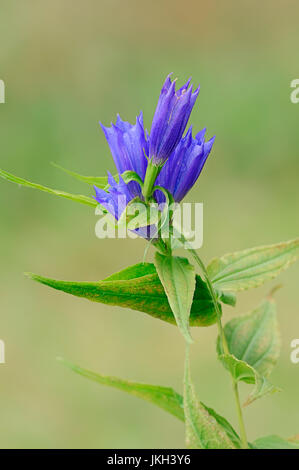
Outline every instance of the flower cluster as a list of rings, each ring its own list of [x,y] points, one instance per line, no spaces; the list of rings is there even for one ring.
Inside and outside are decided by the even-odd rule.
[[[137,181],[124,182],[121,176],[125,171],[134,171],[144,182],[149,171],[154,168],[154,183],[167,189],[172,195],[176,202],[180,202],[196,182],[201,172],[214,143],[214,137],[206,142],[204,129],[192,137],[192,127],[190,127],[185,136],[183,136],[192,110],[199,92],[199,86],[194,92],[189,79],[184,86],[176,91],[174,82],[168,76],[162,88],[152,123],[150,135],[144,128],[142,112],[138,116],[134,125],[124,121],[118,116],[116,122],[109,127],[101,125],[110,148],[119,176],[118,184],[109,174],[109,190],[105,191],[96,187],[96,200],[110,212],[118,220],[126,205],[135,197],[143,198],[142,189]],[[164,197],[161,192],[155,191],[154,196],[157,202],[162,202]],[[119,200],[127,202],[119,204]]]

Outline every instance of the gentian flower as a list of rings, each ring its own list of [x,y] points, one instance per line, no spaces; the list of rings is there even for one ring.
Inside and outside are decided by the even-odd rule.
[[[175,89],[175,81],[172,82],[168,75],[162,88],[152,123],[149,141],[149,157],[154,166],[162,166],[170,156],[180,141],[186,128],[189,117],[198,95],[200,86],[193,93],[190,84],[191,79],[188,80],[184,86],[177,91]]]
[[[134,191],[130,189],[129,185],[125,183],[119,174],[119,182],[116,182],[112,175],[108,171],[108,176],[109,192],[94,186],[96,193],[95,199],[109,212],[114,216],[116,220],[119,220],[122,213],[125,209],[128,204],[134,197]]]
[[[105,127],[101,122],[100,124],[103,130],[112,154],[118,173],[121,174],[128,170],[134,171],[144,180],[148,162],[146,156],[148,153],[148,142],[146,139],[143,124],[143,117],[142,112],[137,116],[135,126],[122,120],[118,114],[115,126],[112,122],[110,127]],[[132,193],[133,197],[137,196],[141,196],[140,186],[135,182],[129,182],[129,188]]]
[[[205,142],[205,137],[206,127],[192,138],[192,127],[190,127],[185,137],[183,137],[163,167],[156,180],[156,184],[165,188],[171,193],[174,198],[175,202],[180,202],[186,195],[194,185],[198,178],[201,172],[214,143],[215,137],[211,138],[209,141]],[[155,197],[159,203],[165,199],[161,192],[155,191]]]
[[[134,188],[130,187],[130,183],[126,184],[120,174],[119,176],[119,182],[116,182],[113,176],[108,171],[108,176],[109,190],[108,192],[95,186],[94,186],[96,193],[95,199],[111,214],[112,214],[117,221],[119,221],[120,217],[130,201],[135,198],[135,192]],[[156,232],[156,227],[149,225],[150,226],[136,228],[134,231],[137,235],[150,240]],[[141,197],[141,188],[139,191]]]
[[[189,87],[190,80],[176,92],[175,85],[168,76],[162,88],[156,111],[153,120],[150,136],[144,131],[142,113],[137,117],[135,125],[125,122],[118,115],[116,123],[107,128],[101,124],[111,151],[119,175],[129,170],[137,173],[140,177],[144,181],[149,170],[156,169],[152,183],[166,188],[173,196],[176,202],[180,202],[197,181],[213,145],[215,137],[205,142],[205,128],[197,134],[193,139],[191,126],[184,137],[182,136],[200,88],[192,93],[192,87]],[[120,176],[118,184],[109,173],[108,182],[110,186],[107,192],[95,187],[96,193],[95,199],[112,214],[118,221],[127,204],[135,197],[144,198],[139,183],[132,181],[126,184]],[[154,197],[159,203],[166,200],[160,191],[155,191]]]

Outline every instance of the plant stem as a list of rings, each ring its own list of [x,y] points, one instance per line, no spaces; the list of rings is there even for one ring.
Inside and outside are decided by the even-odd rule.
[[[145,202],[147,203],[152,195],[155,181],[160,172],[162,168],[163,167],[159,166],[153,165],[151,161],[149,160],[145,176],[142,192]]]
[[[217,324],[221,341],[223,352],[224,353],[229,355],[229,351],[222,324],[221,320],[221,316],[222,314],[218,303],[216,294],[212,284],[210,280],[205,266],[201,259],[196,252],[196,251],[191,248],[189,250],[201,268],[204,274],[207,284],[210,293],[212,298],[217,316]]]
[[[194,249],[188,248],[202,270],[206,280],[208,288],[210,292],[214,305],[217,316],[217,323],[219,334],[221,341],[222,350],[224,354],[230,354],[227,342],[222,324],[221,317],[221,310],[218,303],[216,293],[208,274],[207,270],[203,262]],[[242,448],[246,449],[248,448],[248,444],[245,427],[242,410],[240,402],[239,392],[238,388],[238,384],[235,380],[231,373],[232,382],[237,411],[241,438],[242,444]]]
[[[248,444],[246,432],[245,427],[240,400],[239,394],[238,385],[237,381],[233,380],[233,388],[236,404],[237,411],[239,423],[240,432],[241,436],[242,446],[244,449],[248,449]]]

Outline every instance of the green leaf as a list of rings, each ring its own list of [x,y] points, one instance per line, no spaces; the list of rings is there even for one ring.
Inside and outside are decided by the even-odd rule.
[[[263,396],[277,392],[279,389],[273,386],[265,377],[260,375],[255,369],[245,362],[236,358],[236,357],[230,354],[222,354],[218,357],[224,366],[231,374],[233,378],[236,382],[242,381],[248,384],[254,384],[255,386],[243,406],[247,406],[256,400],[263,397]]]
[[[56,280],[29,273],[27,275],[32,279],[55,289],[96,302],[128,308],[146,313],[154,317],[173,324],[176,324],[174,317],[162,285],[153,264],[147,263],[133,266],[111,276],[105,280],[97,282],[77,282]],[[190,317],[190,326],[209,326],[215,323],[217,318],[212,300],[206,283],[196,274],[196,286],[194,294]]]
[[[260,286],[267,281],[273,279],[282,271],[288,268],[294,262],[299,258],[299,237],[297,239],[290,241],[273,245],[258,247],[225,255],[220,258],[216,258],[211,261],[207,268],[209,276],[213,283],[216,289],[228,291],[238,291]]]
[[[218,297],[221,302],[228,305],[235,307],[236,305],[237,297],[236,299],[236,294],[235,294],[231,292],[227,292],[217,291]]]
[[[227,435],[230,440],[232,441],[236,448],[242,448],[242,444],[240,438],[234,429],[228,421],[222,416],[217,413],[213,409],[208,407],[202,402],[200,402],[201,406],[203,406],[209,414],[209,415],[215,419],[222,429]]]
[[[250,404],[256,399],[279,390],[271,384],[266,379],[270,374],[277,361],[280,351],[280,339],[277,322],[276,313],[276,306],[274,301],[269,299],[263,302],[259,307],[249,314],[233,319],[225,325],[224,331],[230,355],[222,355],[221,346],[219,336],[217,342],[217,352],[224,366],[229,369],[236,381],[240,380],[250,384],[255,384],[255,388],[246,401],[246,405]]]
[[[52,194],[61,197],[77,202],[94,207],[96,207],[98,204],[96,200],[87,196],[81,195],[76,195],[64,192],[65,191],[56,190],[37,184],[28,181],[11,174],[3,170],[0,170],[0,176],[8,181],[27,187],[28,187]]]
[[[190,343],[192,342],[189,329],[189,319],[195,287],[195,270],[193,264],[192,266],[186,258],[170,256],[166,256],[156,252],[155,257],[155,265],[161,282],[163,286],[173,313],[179,328],[186,341]]]
[[[154,186],[153,191],[161,191],[165,198],[166,204],[166,206],[170,206],[176,203],[175,202],[173,195],[170,192],[170,191],[165,188],[161,186],[157,185],[158,186]]]
[[[297,441],[297,443],[291,439],[286,440],[278,436],[274,435],[270,435],[258,439],[253,442],[253,447],[259,449],[299,449],[299,441]]]
[[[191,378],[189,360],[187,352],[186,359],[184,389],[184,405],[186,432],[186,447],[192,449],[233,449],[237,447],[234,443],[237,437],[237,435],[231,440],[230,433],[236,434],[226,420],[224,427],[219,424],[219,416],[213,411],[203,405],[198,401]],[[227,424],[229,428],[229,433],[227,429]]]
[[[224,328],[225,335],[228,345],[229,352],[238,359],[243,361],[250,365],[260,374],[268,377],[276,363],[279,357],[280,351],[280,337],[278,327],[276,312],[276,305],[274,301],[269,299],[261,303],[259,307],[248,314],[235,318],[227,323]],[[218,339],[218,353],[220,353],[220,344]]]
[[[183,400],[182,396],[177,393],[170,387],[163,387],[128,381],[115,377],[107,376],[89,371],[62,359],[59,359],[62,363],[78,374],[84,377],[94,381],[102,385],[110,386],[130,394],[154,404],[175,416],[182,421],[184,421]]]
[[[144,276],[152,274],[156,274],[156,269],[153,263],[139,263],[138,264],[130,266],[118,272],[113,274],[105,279],[105,281],[122,280],[126,280],[135,279]]]
[[[78,374],[97,383],[115,388],[135,396],[156,405],[176,417],[181,421],[185,420],[183,404],[183,397],[171,388],[133,382],[125,380],[115,377],[107,376],[89,371],[61,358],[57,359],[64,364],[64,365]],[[241,448],[240,440],[238,435],[226,419],[218,414],[212,409],[201,403],[201,405],[211,417],[215,419],[219,425],[235,445],[237,448]]]
[[[57,168],[61,170],[74,178],[80,181],[88,184],[94,186],[95,184],[98,188],[103,189],[105,189],[109,187],[108,180],[108,176],[101,177],[89,176],[84,176],[70,170],[66,169],[63,167],[53,162],[52,161],[52,165]],[[113,176],[116,181],[118,181],[118,174],[117,174]]]
[[[150,225],[158,223],[161,216],[161,213],[155,205],[147,205],[138,198],[134,198],[134,199],[130,201],[121,215],[120,220],[119,218],[118,226],[126,226],[130,230],[134,230],[138,228],[146,227]]]
[[[153,188],[153,192],[160,191],[164,195],[165,201],[163,204],[159,204],[160,209],[162,209],[159,222],[157,229],[157,232],[162,239],[167,239],[170,246],[172,250],[182,247],[182,244],[178,240],[173,238],[172,234],[173,230],[172,219],[173,221],[174,213],[176,208],[179,204],[175,202],[173,195],[167,189],[162,187],[158,185]]]
[[[142,190],[143,187],[143,182],[141,178],[136,172],[129,170],[122,173],[122,177],[125,183],[127,184],[132,181],[137,182],[140,186]]]

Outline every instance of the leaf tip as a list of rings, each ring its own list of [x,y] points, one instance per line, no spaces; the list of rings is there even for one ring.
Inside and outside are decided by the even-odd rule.
[[[24,272],[24,275],[28,278],[32,280],[38,281],[39,280],[39,276],[31,272]]]
[[[70,362],[61,356],[57,356],[56,358],[57,362],[61,363],[64,366],[69,368],[70,369],[75,370],[75,368],[74,364]]]
[[[34,277],[34,273],[30,272],[24,272],[24,275],[29,278],[32,279]]]

